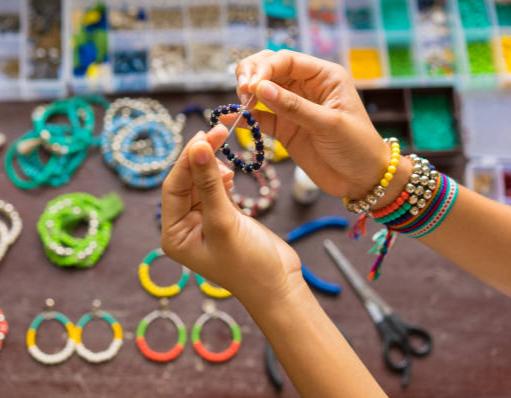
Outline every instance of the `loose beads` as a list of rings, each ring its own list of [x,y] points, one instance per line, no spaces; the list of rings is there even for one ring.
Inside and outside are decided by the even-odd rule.
[[[105,116],[104,124],[105,128],[101,138],[103,156],[105,161],[119,176],[127,185],[138,188],[153,188],[159,186],[166,176],[171,166],[179,154],[182,144],[182,137],[181,133],[184,126],[184,120],[181,116],[174,120],[162,105],[155,100],[147,99],[138,99],[122,98],[114,102]]]
[[[9,247],[15,243],[21,232],[22,228],[22,222],[21,218],[19,214],[16,210],[13,205],[2,200],[0,200],[0,213],[7,219],[7,223],[0,218],[0,259],[1,261]]]
[[[37,228],[47,256],[50,261],[59,266],[66,267],[75,266],[81,268],[91,267],[97,263],[108,245],[111,236],[112,222],[120,213],[123,208],[123,204],[119,196],[115,194],[110,194],[100,199],[86,193],[72,193],[59,196],[49,202],[45,210],[38,220]],[[69,230],[82,221],[86,221],[88,225],[86,237],[78,238],[72,236]]]
[[[391,155],[389,164],[383,176],[376,187],[362,200],[351,200],[347,197],[343,198],[343,202],[348,210],[357,214],[369,212],[385,194],[386,190],[393,178],[397,170],[400,160],[400,148],[399,141],[395,138],[392,137],[383,141],[390,143]]]
[[[9,325],[2,309],[0,307],[0,351],[2,348],[5,340],[8,334],[9,330]]]
[[[232,294],[228,290],[218,286],[215,286],[206,280],[205,278],[198,274],[195,274],[195,278],[198,285],[201,291],[208,296],[213,298],[220,299],[229,298]]]
[[[204,312],[196,321],[192,329],[192,339],[193,347],[197,354],[207,361],[209,362],[218,363],[226,362],[236,355],[240,347],[242,336],[240,327],[230,315],[215,308],[214,302],[207,301],[203,307]],[[207,350],[203,344],[202,345],[200,334],[205,323],[212,319],[218,319],[227,324],[231,331],[232,341],[228,348],[220,352],[214,352]]]
[[[253,217],[260,215],[269,210],[276,200],[281,183],[278,179],[275,168],[268,163],[261,168],[259,173],[253,175],[259,186],[259,198],[250,198],[237,193],[232,193],[232,199],[234,203],[238,205],[244,214]],[[251,155],[245,152],[240,156],[243,161],[248,162]]]
[[[168,286],[159,286],[152,281],[150,274],[150,267],[156,259],[165,256],[161,248],[150,251],[139,266],[138,272],[139,280],[143,288],[150,294],[156,297],[162,298],[165,297],[172,297],[178,295],[184,288],[188,282],[191,273],[189,269],[183,266],[182,267],[182,273],[178,282]]]
[[[164,298],[161,302],[161,309],[153,311],[144,317],[137,326],[136,333],[136,344],[143,356],[152,361],[162,363],[168,363],[178,358],[183,353],[187,338],[187,334],[186,327],[180,317],[175,313],[168,309],[168,301]],[[145,338],[145,334],[150,324],[158,318],[165,319],[173,323],[177,330],[178,334],[178,339],[175,345],[167,351],[163,352],[159,352],[151,349]]]
[[[99,141],[94,135],[95,118],[92,104],[98,104],[105,108],[109,107],[108,103],[103,97],[97,96],[75,97],[63,100],[58,100],[46,106],[40,106],[35,109],[32,116],[33,122],[33,129],[16,140],[9,146],[5,158],[5,167],[7,175],[16,187],[27,190],[45,186],[57,187],[68,183],[75,172],[84,161],[90,148],[98,145]],[[69,124],[50,122],[51,117],[62,116],[68,118]],[[49,156],[48,160],[44,161],[42,156],[43,152]],[[21,172],[21,176],[15,169],[16,163]]]
[[[54,365],[62,363],[71,357],[75,349],[75,343],[73,339],[75,326],[64,314],[53,310],[55,303],[53,299],[46,299],[46,308],[43,312],[36,316],[30,325],[26,335],[26,343],[29,354],[36,360],[46,365]],[[64,348],[58,352],[53,354],[49,354],[41,351],[37,345],[37,330],[44,321],[48,321],[51,320],[55,320],[61,324],[65,329],[68,335],[66,344]]]
[[[100,309],[101,303],[98,299],[93,302],[93,310],[90,312],[83,315],[76,324],[74,336],[77,354],[89,362],[99,364],[111,360],[117,355],[123,343],[123,332],[122,327],[118,321],[109,313]],[[94,352],[85,347],[82,341],[83,330],[94,318],[101,319],[110,325],[113,335],[113,340],[106,350],[99,352]]]
[[[240,113],[241,115],[246,121],[251,131],[255,146],[255,152],[253,156],[252,162],[246,162],[238,156],[234,154],[228,144],[224,143],[220,148],[222,152],[233,165],[236,168],[241,170],[246,173],[251,173],[260,169],[263,163],[265,157],[264,144],[259,124],[252,116],[250,112],[243,106],[238,104],[231,104],[227,105],[222,105],[213,110],[210,117],[210,126],[216,126],[219,122],[220,115],[225,115],[233,113]]]

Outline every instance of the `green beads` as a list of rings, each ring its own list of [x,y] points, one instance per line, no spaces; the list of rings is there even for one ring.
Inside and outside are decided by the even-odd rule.
[[[485,75],[494,74],[496,71],[493,58],[493,53],[492,48],[489,41],[484,40],[468,41],[467,44],[467,52],[470,71],[471,75]]]
[[[500,2],[495,4],[498,22],[500,26],[510,27],[511,25],[511,3],[500,3]]]
[[[37,228],[46,254],[49,260],[56,265],[63,267],[71,267],[86,268],[91,267],[98,262],[110,241],[112,225],[111,221],[120,214],[123,208],[123,204],[119,196],[115,194],[110,194],[100,199],[86,193],[72,193],[59,196],[49,202],[45,210],[38,220]],[[83,237],[75,237],[72,233],[77,226],[85,222],[87,223],[87,234]]]
[[[67,99],[55,101],[48,105],[36,107],[32,115],[33,123],[33,129],[20,137],[9,146],[5,158],[5,164],[6,174],[15,186],[21,189],[29,190],[44,186],[58,187],[68,183],[75,172],[86,158],[89,148],[99,145],[99,139],[93,135],[95,124],[95,117],[92,105],[97,104],[107,108],[109,104],[103,97],[96,96],[88,97],[74,97]],[[53,117],[63,117],[67,119],[67,123],[52,121]],[[21,174],[16,171],[16,166],[20,170]]]
[[[485,2],[485,0],[458,0],[458,5],[461,21],[464,28],[484,28],[490,26],[490,22]]]
[[[422,151],[432,151],[451,150],[458,146],[458,139],[456,134],[454,117],[452,111],[452,105],[448,96],[441,94],[432,94],[423,93],[412,95],[412,130],[414,145],[417,150]]]
[[[390,45],[388,49],[389,62],[391,75],[395,77],[406,77],[413,76],[415,73],[411,50],[409,46],[403,45]]]
[[[381,9],[384,29],[387,31],[398,31],[409,30],[411,26],[409,15],[408,4],[407,0],[381,0]]]

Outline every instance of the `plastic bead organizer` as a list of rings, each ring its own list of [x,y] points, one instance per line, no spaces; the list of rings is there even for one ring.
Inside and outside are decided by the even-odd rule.
[[[353,73],[360,87],[430,84],[458,84],[462,87],[493,87],[511,82],[510,40],[511,30],[511,3],[494,0],[448,0],[441,6],[422,1],[388,0],[346,0],[341,2],[329,0],[224,0],[165,1],[107,0],[96,2],[85,0],[51,0],[52,9],[61,14],[60,45],[46,51],[50,56],[63,53],[57,68],[36,64],[29,52],[19,52],[20,47],[27,47],[35,32],[25,32],[21,27],[38,18],[46,18],[29,7],[22,7],[20,2],[1,2],[0,16],[8,16],[13,21],[0,30],[3,51],[0,57],[0,99],[54,97],[65,94],[68,87],[73,92],[101,91],[106,92],[149,91],[170,88],[191,90],[235,87],[234,66],[239,59],[265,48],[303,51],[345,65]]]

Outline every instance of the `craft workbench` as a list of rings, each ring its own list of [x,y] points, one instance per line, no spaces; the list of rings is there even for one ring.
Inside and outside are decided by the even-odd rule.
[[[14,188],[0,166],[0,196],[14,204],[24,220],[24,232],[0,265],[0,303],[10,323],[10,333],[0,354],[0,398],[61,397],[273,397],[277,396],[266,377],[263,364],[264,339],[260,331],[237,300],[232,298],[218,303],[219,308],[231,314],[242,327],[243,341],[239,355],[227,364],[209,365],[199,359],[188,344],[183,355],[172,364],[160,365],[146,361],[135,348],[134,331],[141,318],[158,306],[158,302],[140,287],[137,276],[137,266],[147,252],[159,245],[159,232],[154,218],[160,190],[140,191],[125,188],[103,162],[99,153],[93,153],[68,185],[62,188],[24,192]],[[367,252],[371,244],[370,240],[350,241],[344,232],[325,231],[294,245],[305,262],[323,278],[343,283],[344,291],[339,298],[317,296],[323,307],[349,339],[357,353],[390,396],[423,398],[435,396],[447,398],[470,397],[501,398],[509,396],[511,389],[511,345],[509,341],[511,300],[468,275],[417,242],[407,238],[400,238],[385,262],[383,276],[373,285],[404,319],[427,328],[434,335],[434,350],[431,356],[414,362],[411,384],[407,390],[401,390],[398,377],[388,372],[382,360],[380,340],[363,307],[324,252],[322,239],[331,237],[364,275],[368,270],[373,258]],[[43,253],[35,225],[48,200],[62,193],[78,191],[101,195],[114,191],[119,193],[125,202],[125,211],[115,223],[111,243],[104,257],[94,268],[83,270],[63,270],[49,263]],[[62,365],[46,367],[34,361],[25,350],[25,333],[31,320],[41,310],[47,297],[55,298],[58,309],[74,321],[89,310],[93,299],[100,298],[104,308],[113,314],[124,327],[126,338],[118,356],[106,364],[92,365],[75,356]],[[312,207],[299,207],[291,199],[292,161],[275,165],[283,186],[275,208],[260,220],[282,235],[299,224],[320,216],[338,214],[349,217],[337,199],[325,196]],[[0,109],[0,129],[10,140],[30,129],[30,114],[36,103],[3,103]],[[170,300],[170,306],[190,327],[200,313],[204,296],[191,282],[182,294]],[[186,103],[199,103],[208,107],[236,101],[230,94],[153,95],[174,114]],[[84,340],[91,349],[104,349],[110,340],[110,332],[105,325],[94,322],[85,333]],[[155,348],[166,349],[175,339],[175,332],[164,322],[153,325],[147,336]],[[65,337],[54,333],[59,330],[54,324],[42,326],[39,343],[42,348],[50,349],[63,346]],[[219,349],[228,341],[227,330],[213,323],[204,330],[204,337]],[[154,274],[161,282],[170,282],[177,278],[178,269],[162,261],[155,266]],[[204,126],[200,118],[193,118],[185,128],[185,139]],[[462,175],[463,160],[458,157],[451,170],[444,170],[459,180]],[[241,190],[254,189],[248,177],[235,179]],[[298,396],[287,379],[282,397]],[[373,233],[378,228],[370,223],[369,233]],[[0,153],[3,159],[5,147]]]

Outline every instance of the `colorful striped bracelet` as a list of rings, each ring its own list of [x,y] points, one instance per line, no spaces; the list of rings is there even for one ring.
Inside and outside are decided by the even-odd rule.
[[[74,338],[76,345],[76,351],[79,356],[91,363],[97,364],[109,361],[115,357],[119,351],[123,343],[123,332],[122,327],[118,321],[109,313],[100,309],[102,303],[98,300],[94,300],[92,311],[83,315],[76,324]],[[102,320],[109,324],[112,330],[113,335],[113,339],[108,348],[99,352],[94,352],[85,347],[82,340],[83,329],[95,318]]]
[[[183,353],[187,338],[187,334],[186,327],[180,317],[175,313],[168,309],[168,300],[162,298],[161,305],[161,309],[153,311],[144,317],[137,326],[136,333],[136,345],[144,357],[153,362],[166,363],[173,361],[179,357]],[[148,328],[152,322],[159,318],[167,320],[173,323],[177,330],[178,336],[176,344],[168,350],[164,352],[154,351],[149,345],[146,340],[145,335]]]
[[[196,321],[192,329],[192,339],[193,347],[197,354],[208,362],[219,363],[225,362],[234,357],[239,350],[241,343],[242,336],[240,327],[230,315],[215,308],[215,304],[211,301],[207,301],[203,306],[204,312]],[[212,319],[217,319],[222,321],[227,324],[231,332],[232,340],[228,348],[220,352],[213,352],[207,349],[202,343],[200,335],[203,327],[207,321]]]
[[[26,343],[29,354],[37,361],[46,365],[54,365],[62,363],[71,357],[75,350],[76,345],[74,339],[74,335],[75,325],[63,314],[53,310],[55,303],[53,299],[46,299],[46,309],[41,313],[37,315],[31,323],[26,335]],[[61,350],[55,353],[51,354],[46,353],[39,349],[37,345],[37,333],[38,329],[44,321],[49,321],[51,320],[55,320],[63,326],[67,334],[67,341],[65,347]]]

